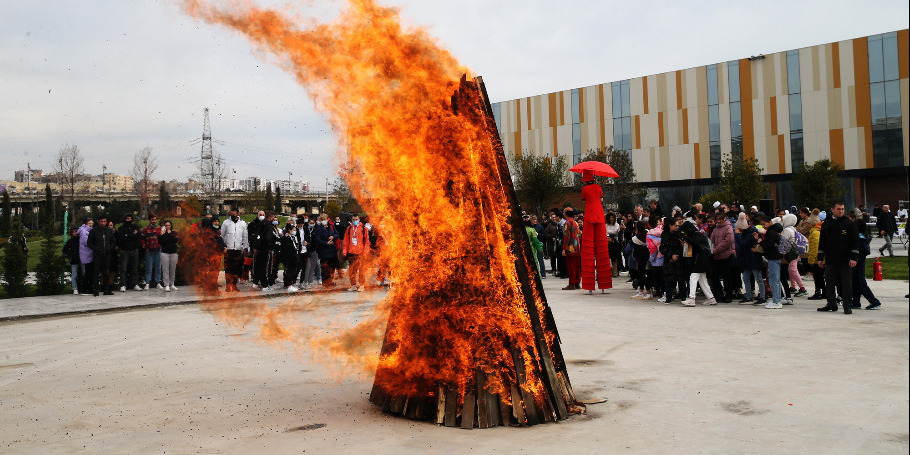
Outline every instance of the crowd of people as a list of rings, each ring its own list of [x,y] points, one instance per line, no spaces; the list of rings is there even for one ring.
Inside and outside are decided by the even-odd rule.
[[[890,241],[897,231],[895,217],[887,205],[882,207],[873,231],[870,227],[869,214],[861,207],[848,213],[842,200],[826,210],[803,208],[778,209],[774,214],[765,214],[753,206],[748,210],[738,204],[713,203],[713,210],[706,211],[700,203],[685,211],[675,206],[666,216],[657,201],[651,200],[647,207],[638,205],[629,213],[607,211],[602,229],[599,223],[589,225],[606,231],[612,277],[628,272],[628,281],[637,292],[631,298],[646,300],[656,299],[668,305],[678,298],[683,306],[695,306],[701,294],[703,306],[737,302],[744,305],[761,305],[769,309],[780,309],[801,297],[826,302],[818,311],[838,311],[840,303],[846,315],[861,307],[861,298],[868,300],[867,310],[880,310],[881,304],[867,284],[865,274],[865,259],[870,253],[869,244],[873,235],[884,237],[886,243],[879,251],[893,253]],[[548,220],[542,222],[535,216],[526,216],[526,224],[542,246],[539,255],[541,277],[546,278],[545,259],[549,259],[551,274],[569,281],[564,290],[579,290],[580,239],[587,235],[583,212],[568,208],[551,210]],[[810,296],[803,279],[811,276],[815,291]]]

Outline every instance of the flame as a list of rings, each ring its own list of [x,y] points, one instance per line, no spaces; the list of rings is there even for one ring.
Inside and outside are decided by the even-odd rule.
[[[264,339],[285,339],[297,345],[314,347],[318,354],[335,356],[395,374],[377,375],[377,384],[395,392],[434,394],[439,383],[463,392],[473,384],[478,368],[490,376],[487,387],[491,392],[508,394],[508,384],[518,384],[515,371],[516,353],[525,365],[535,366],[532,318],[524,300],[511,246],[508,204],[490,132],[476,106],[463,106],[456,114],[450,102],[462,76],[472,74],[421,28],[403,28],[397,9],[377,5],[373,0],[350,0],[336,21],[298,28],[287,14],[259,8],[246,1],[218,7],[201,0],[184,1],[185,12],[206,22],[223,25],[246,36],[259,50],[277,57],[279,65],[297,78],[317,107],[328,118],[338,138],[342,167],[351,171],[345,179],[374,224],[383,227],[385,245],[378,260],[387,264],[396,285],[364,320],[339,334],[320,336],[303,333],[299,320],[281,327],[281,318],[261,308],[239,313],[263,321]],[[530,366],[523,387],[541,402],[545,391]],[[376,346],[387,320],[384,354],[364,353],[364,346]],[[538,315],[547,310],[539,294],[535,296]],[[550,332],[546,341],[552,346],[556,342]]]

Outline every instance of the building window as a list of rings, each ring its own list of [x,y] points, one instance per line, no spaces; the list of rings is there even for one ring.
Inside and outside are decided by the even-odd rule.
[[[580,124],[575,122],[572,126],[572,133],[573,155],[573,166],[581,161],[581,139]]]
[[[896,32],[868,37],[868,44],[870,83],[870,106],[872,115],[873,161],[875,167],[898,167],[903,165],[903,158],[901,120],[902,122],[899,79],[897,37]]]
[[[500,103],[496,103],[491,105],[492,110],[497,129],[501,137],[503,129],[501,122],[501,107]]]
[[[717,65],[707,65],[707,88],[709,123],[709,145],[711,178],[720,178],[721,164],[720,137],[720,130],[718,86],[718,72]]]
[[[731,153],[734,158],[743,159],[742,123],[739,72],[739,61],[731,61],[727,63],[728,73],[729,99],[730,117],[731,139]]]
[[[787,69],[788,101],[791,155],[791,168],[795,170],[804,163],[803,130],[801,99],[800,68],[799,61],[799,55],[797,50],[792,50],[787,52]]]
[[[630,92],[629,83],[628,79],[623,81],[611,83],[613,122],[613,129],[614,133],[613,144],[615,150],[631,151],[632,147],[631,140]]]

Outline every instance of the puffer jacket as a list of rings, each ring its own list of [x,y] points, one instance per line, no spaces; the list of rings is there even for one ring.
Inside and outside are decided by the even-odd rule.
[[[822,222],[820,221],[812,227],[807,236],[809,241],[809,247],[807,257],[808,262],[811,266],[817,263],[817,259],[820,236]]]
[[[783,226],[778,223],[773,223],[766,231],[764,237],[760,243],[762,247],[764,257],[769,260],[779,260],[784,256],[780,254],[778,250],[778,246],[781,240],[781,233],[783,230]]]
[[[646,237],[646,241],[649,252],[649,261],[652,267],[660,267],[664,265],[665,259],[660,251],[660,246],[663,230],[663,225],[659,225],[655,228],[649,230]]]
[[[711,232],[710,237],[714,250],[714,258],[717,260],[724,260],[736,254],[733,228],[728,220],[725,219],[722,223],[716,225]]]
[[[796,230],[808,238],[809,232],[816,224],[820,222],[817,216],[810,214],[808,217],[800,221],[796,226]]]
[[[788,214],[783,217],[781,222],[783,229],[781,235],[795,245],[796,223],[797,220],[795,215],[791,214]]]
[[[79,258],[81,264],[88,264],[93,262],[93,250],[88,245],[88,238],[90,233],[93,228],[90,226],[84,224],[78,229],[79,243]]]
[[[754,238],[754,234],[758,232],[755,227],[751,226],[739,233],[736,233],[734,237],[738,259],[742,270],[758,270],[762,269],[763,265],[759,254],[752,251],[751,249],[758,244],[757,240]]]

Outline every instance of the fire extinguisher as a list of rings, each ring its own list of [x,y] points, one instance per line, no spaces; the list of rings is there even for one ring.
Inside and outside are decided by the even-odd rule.
[[[883,281],[883,268],[881,263],[878,257],[873,263],[873,281]]]

